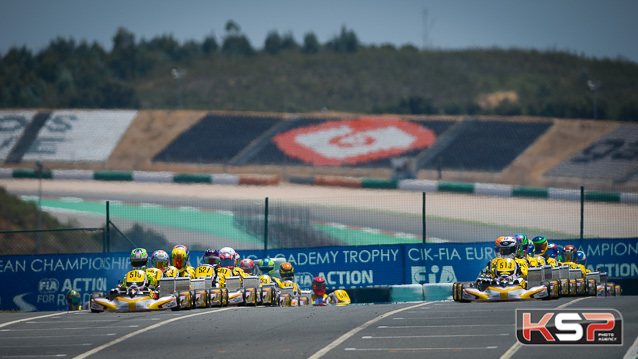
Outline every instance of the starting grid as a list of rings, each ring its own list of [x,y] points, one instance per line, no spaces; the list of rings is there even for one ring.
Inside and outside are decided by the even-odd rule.
[[[243,250],[238,252],[244,258],[259,259],[267,256],[292,263],[295,269],[295,280],[302,289],[309,289],[313,278],[320,275],[326,279],[329,288],[353,288],[424,284],[436,284],[475,280],[480,271],[494,255],[492,243],[454,243],[410,244],[346,247],[324,247],[300,249],[272,250],[265,254],[263,250]],[[87,301],[92,291],[109,291],[130,268],[129,253],[111,253],[107,254],[0,256],[0,282],[13,284],[0,288],[0,310],[42,311],[47,310],[66,310],[65,294],[69,290],[77,290],[83,297],[83,301]],[[587,254],[589,270],[601,269],[608,272],[609,278],[638,278],[638,238],[615,239],[561,240],[553,241],[560,245],[573,244]],[[203,252],[191,250],[191,266],[200,266]]]

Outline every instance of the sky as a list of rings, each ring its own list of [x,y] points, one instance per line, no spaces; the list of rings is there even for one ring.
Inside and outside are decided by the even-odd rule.
[[[565,51],[590,57],[615,59],[619,57],[638,63],[638,1],[631,0],[361,0],[109,0],[0,0],[0,54],[4,54],[13,46],[26,46],[36,53],[58,36],[99,43],[107,50],[111,50],[113,37],[120,26],[135,34],[137,40],[150,39],[158,35],[171,34],[181,43],[190,40],[202,41],[207,35],[214,34],[220,44],[225,34],[225,23],[232,19],[248,38],[254,48],[262,48],[268,32],[276,31],[280,34],[291,32],[298,43],[302,43],[305,34],[312,31],[323,44],[339,34],[343,26],[354,32],[362,43],[368,45],[392,44],[399,46],[410,44],[419,48],[444,49],[487,48],[491,47]]]

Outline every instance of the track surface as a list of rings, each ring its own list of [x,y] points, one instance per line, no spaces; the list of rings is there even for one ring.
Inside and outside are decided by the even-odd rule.
[[[245,358],[265,357],[272,358],[388,358],[421,358],[427,355],[444,358],[493,357],[537,358],[541,357],[620,358],[631,349],[638,335],[638,312],[635,308],[636,297],[562,298],[558,300],[497,303],[478,303],[432,302],[368,305],[353,305],[345,307],[253,308],[249,307],[195,310],[178,312],[112,313],[69,312],[11,313],[0,314],[0,358],[57,357],[103,358],[124,357],[214,357]],[[515,308],[541,308],[552,309],[557,307],[615,309],[624,316],[623,346],[521,346],[517,344],[515,329]]]

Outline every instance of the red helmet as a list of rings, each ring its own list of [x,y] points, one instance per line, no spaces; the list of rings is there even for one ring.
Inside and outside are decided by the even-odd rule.
[[[563,249],[562,257],[562,261],[565,262],[576,262],[577,256],[577,249],[572,245],[566,245]]]
[[[312,284],[312,288],[314,293],[318,296],[322,296],[325,294],[326,288],[326,283],[324,278],[318,276],[313,279]]]
[[[224,253],[220,253],[219,258],[219,267],[223,267],[231,269],[235,267],[235,258],[233,254],[226,252]]]
[[[240,261],[240,268],[247,274],[251,275],[255,274],[256,267],[253,260],[247,258]]]

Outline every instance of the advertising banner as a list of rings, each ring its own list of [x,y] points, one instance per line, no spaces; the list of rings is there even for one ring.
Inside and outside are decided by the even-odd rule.
[[[129,253],[104,254],[11,256],[0,256],[0,282],[2,286],[0,290],[0,310],[43,311],[65,310],[67,306],[65,297],[68,290],[76,290],[81,294],[83,303],[89,301],[90,294],[94,291],[107,291],[115,286],[130,268]]]
[[[258,260],[266,256],[291,263],[295,270],[295,280],[303,289],[309,289],[314,276],[321,276],[325,278],[329,288],[352,288],[389,286],[403,284],[448,283],[459,281],[474,281],[479,273],[495,255],[493,243],[489,242],[474,243],[454,243],[344,247],[330,247],[270,250],[266,253],[262,250],[239,250],[240,257]],[[102,254],[18,256],[0,256],[0,310],[42,311],[66,309],[65,294],[70,290],[77,290],[82,296],[82,301],[87,302],[92,291],[107,291],[115,286],[130,268],[129,253]],[[561,246],[572,244],[587,255],[587,269],[607,271],[609,278],[638,278],[638,238],[623,239],[600,239],[551,241]],[[190,264],[195,267],[202,264],[203,251],[190,251]]]

